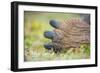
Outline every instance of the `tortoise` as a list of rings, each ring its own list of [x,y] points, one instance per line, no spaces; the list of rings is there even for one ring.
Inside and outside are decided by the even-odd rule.
[[[45,31],[44,34],[45,37],[52,40],[52,42],[45,44],[44,45],[45,48],[49,50],[53,49],[55,53],[60,52],[64,49],[66,49],[66,50],[70,48],[79,48],[81,44],[89,44],[90,42],[90,26],[89,17],[87,21],[86,17],[85,19],[81,18],[72,18],[62,21],[58,21],[53,19],[49,22],[51,26],[55,28],[53,31]]]

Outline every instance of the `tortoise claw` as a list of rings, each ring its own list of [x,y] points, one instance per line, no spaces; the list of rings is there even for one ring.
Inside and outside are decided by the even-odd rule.
[[[53,39],[53,37],[57,34],[55,32],[49,31],[45,31],[44,34],[45,37],[49,39]]]
[[[50,20],[50,25],[54,27],[55,28],[59,28],[59,24],[61,23],[56,20]]]
[[[54,46],[50,43],[46,44],[44,44],[44,46],[46,49],[51,50],[53,47]]]

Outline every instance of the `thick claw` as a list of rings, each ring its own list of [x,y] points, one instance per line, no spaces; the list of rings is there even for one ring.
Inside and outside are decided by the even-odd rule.
[[[44,44],[44,47],[49,50],[50,50],[54,47],[53,46],[50,42],[49,44]]]
[[[50,20],[50,25],[54,27],[55,28],[59,28],[59,24],[61,23],[56,20]]]
[[[44,34],[45,37],[50,39],[54,39],[52,38],[55,37],[56,33],[51,31],[45,31]]]

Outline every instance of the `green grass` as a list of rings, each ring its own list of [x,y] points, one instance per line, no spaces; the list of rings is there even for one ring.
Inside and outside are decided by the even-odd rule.
[[[37,51],[34,47],[34,49],[30,48],[29,50],[31,51],[27,52],[26,57],[27,55],[27,60],[25,61],[41,61],[54,60],[64,60],[77,59],[86,59],[90,58],[90,46],[88,45],[81,45],[81,47],[79,48],[71,48],[65,52],[62,52],[58,54],[53,52],[54,51],[49,51],[44,48],[39,49],[39,48],[41,47],[36,47],[38,48],[38,50]]]

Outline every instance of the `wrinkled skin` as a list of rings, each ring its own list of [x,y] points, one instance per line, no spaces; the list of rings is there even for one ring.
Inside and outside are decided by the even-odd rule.
[[[45,48],[49,50],[53,49],[55,53],[60,52],[64,49],[68,50],[66,49],[71,48],[79,48],[81,44],[89,44],[90,42],[90,25],[89,23],[84,21],[85,20],[79,19],[68,19],[68,20],[60,22],[56,20],[52,20],[50,21],[50,25],[55,28],[53,31],[45,31],[44,34],[45,37],[52,40],[53,41],[49,43],[44,45]]]

